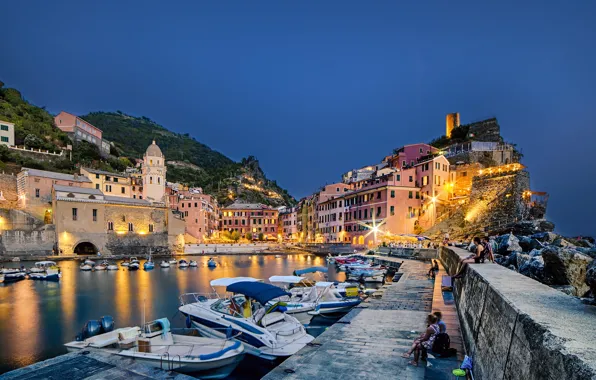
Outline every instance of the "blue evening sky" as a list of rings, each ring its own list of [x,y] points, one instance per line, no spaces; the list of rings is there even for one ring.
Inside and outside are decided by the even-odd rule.
[[[78,114],[101,110],[145,115],[172,130],[193,135],[202,142],[236,160],[255,154],[267,174],[298,198],[310,194],[322,185],[339,180],[343,171],[377,162],[399,145],[429,140],[444,133],[445,113],[460,111],[463,123],[496,116],[508,141],[516,142],[523,150],[525,163],[531,171],[532,188],[551,193],[548,216],[564,234],[596,234],[596,172],[592,156],[596,125],[595,1],[478,1],[87,1],[6,1],[1,3],[0,80],[21,90],[27,99],[55,113],[64,110]]]

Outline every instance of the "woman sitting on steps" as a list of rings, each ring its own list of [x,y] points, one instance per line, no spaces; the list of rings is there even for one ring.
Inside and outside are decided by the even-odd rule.
[[[432,346],[436,337],[440,330],[437,324],[437,318],[434,314],[429,314],[426,321],[428,326],[424,334],[423,334],[414,341],[410,350],[402,355],[405,358],[409,358],[412,353],[414,353],[414,359],[408,363],[415,366],[418,366],[418,362],[423,347],[428,351],[432,351]]]

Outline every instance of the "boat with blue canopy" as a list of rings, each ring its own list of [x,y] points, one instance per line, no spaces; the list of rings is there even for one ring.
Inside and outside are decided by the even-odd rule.
[[[181,305],[178,310],[186,317],[187,327],[196,327],[203,336],[222,338],[228,336],[233,336],[244,344],[247,353],[269,360],[291,356],[313,340],[312,336],[308,335],[300,322],[295,318],[287,314],[285,305],[281,302],[269,302],[275,299],[290,295],[285,290],[270,284],[264,283],[259,279],[248,277],[224,278],[211,281],[211,287],[225,287],[227,294],[222,297],[217,292],[209,294],[189,293],[180,296]]]
[[[299,269],[294,271],[293,274],[296,276],[300,276],[304,274],[315,273],[319,272],[323,273],[327,273],[329,268],[325,267],[309,267],[311,268]]]

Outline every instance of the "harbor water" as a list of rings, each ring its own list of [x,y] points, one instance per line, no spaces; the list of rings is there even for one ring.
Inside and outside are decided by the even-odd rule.
[[[142,325],[143,321],[166,317],[170,318],[173,327],[184,327],[184,319],[177,311],[179,304],[179,295],[188,292],[211,292],[210,281],[216,278],[246,276],[267,280],[272,275],[290,275],[296,269],[326,265],[324,258],[308,254],[283,254],[275,255],[240,255],[215,257],[217,268],[207,267],[208,256],[191,257],[199,263],[197,268],[178,269],[173,263],[171,268],[160,268],[157,258],[155,269],[148,271],[130,271],[122,267],[116,271],[83,272],[79,269],[80,261],[59,261],[62,274],[60,282],[52,282],[25,280],[9,284],[0,284],[0,374],[24,366],[66,353],[63,344],[74,339],[87,320],[99,318],[104,315],[112,315],[117,327]],[[233,374],[231,378],[260,378],[271,369],[272,365],[248,355]],[[330,322],[324,320],[314,324],[309,331],[312,335],[319,335]],[[344,281],[344,273],[337,273],[332,265],[327,276],[329,280]],[[33,262],[5,263],[5,267],[33,266]]]

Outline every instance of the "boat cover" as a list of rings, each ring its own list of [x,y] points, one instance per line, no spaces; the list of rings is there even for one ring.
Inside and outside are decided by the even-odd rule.
[[[305,279],[305,278],[297,276],[271,276],[268,280],[272,283],[276,282],[283,283],[287,283],[292,284],[297,283]]]
[[[310,267],[312,268],[307,268],[303,269],[295,270],[293,274],[297,276],[299,276],[303,274],[310,273],[321,272],[326,273],[328,272],[328,268],[326,267]]]
[[[259,282],[250,282],[246,281],[244,282],[237,282],[227,286],[226,290],[230,292],[242,294],[246,296],[254,299],[264,306],[269,301],[276,298],[284,296],[290,296],[291,294],[276,286],[270,284]]]
[[[232,278],[224,278],[216,279],[211,281],[210,284],[212,287],[217,286],[228,286],[237,282],[257,282],[262,280],[250,277],[234,277]]]

